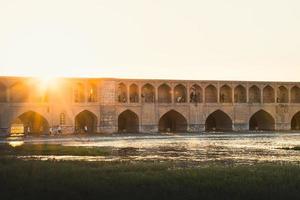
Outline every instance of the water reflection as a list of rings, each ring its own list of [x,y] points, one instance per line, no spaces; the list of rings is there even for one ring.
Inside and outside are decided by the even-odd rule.
[[[13,147],[15,147],[23,145],[25,143],[22,141],[12,141],[8,142],[9,145]]]
[[[32,156],[22,156],[21,159],[58,160],[100,161],[179,161],[191,163],[212,162],[251,164],[265,162],[285,162],[300,163],[300,151],[286,150],[281,148],[289,147],[300,146],[300,133],[264,133],[246,134],[236,133],[228,134],[168,135],[135,135],[125,136],[119,135],[102,137],[100,136],[76,136],[56,137],[52,138],[46,137],[33,138],[27,137],[23,138],[18,142],[23,142],[35,144],[61,144],[67,146],[102,147],[113,147],[113,154],[106,156],[75,156],[71,155],[63,156],[53,156],[55,155],[45,156],[38,155]],[[0,143],[8,143],[13,142],[6,140],[0,140]]]
[[[23,137],[25,135],[21,134],[11,134],[6,140],[9,145],[13,147],[15,147],[20,146],[24,144]]]

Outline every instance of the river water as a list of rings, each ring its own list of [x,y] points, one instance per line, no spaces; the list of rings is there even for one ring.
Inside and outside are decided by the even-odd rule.
[[[300,151],[294,150],[286,150],[282,149],[300,146],[300,133],[279,133],[275,132],[261,133],[238,133],[212,133],[208,134],[204,133],[199,134],[161,135],[141,135],[137,134],[133,135],[91,136],[57,136],[51,137],[47,136],[18,138],[4,138],[0,139],[0,143],[8,143],[13,146],[20,145],[24,143],[41,144],[61,144],[67,146],[83,146],[87,148],[100,147],[109,147],[114,149],[118,153],[107,156],[75,156],[69,155],[63,156],[49,155],[45,156],[39,155],[25,156],[19,157],[22,159],[34,159],[47,160],[51,159],[60,160],[100,161],[156,161],[160,162],[167,161],[177,161],[196,164],[199,163],[211,162],[241,164],[250,164],[270,162],[283,163],[295,163],[300,164]]]

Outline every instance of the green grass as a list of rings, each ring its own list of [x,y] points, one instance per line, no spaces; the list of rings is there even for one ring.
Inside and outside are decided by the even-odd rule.
[[[285,147],[280,149],[289,150],[295,150],[299,151],[300,150],[300,146],[297,146],[293,147]]]
[[[70,200],[85,199],[120,199],[143,200],[170,199],[174,200],[181,199],[250,199],[299,199],[300,193],[300,166],[289,164],[274,164],[242,165],[225,165],[213,163],[199,164],[184,162],[155,162],[151,161],[145,162],[95,162],[61,161],[50,160],[46,161],[32,160],[25,161],[14,157],[20,155],[63,155],[96,156],[122,155],[136,152],[133,148],[117,149],[110,147],[71,147],[54,144],[26,144],[16,147],[12,147],[8,145],[0,145],[0,199],[49,199],[53,200],[64,199]]]
[[[64,155],[85,156],[104,156],[112,154],[112,148],[110,147],[84,147],[68,146],[64,146],[57,144],[25,144],[20,146],[14,147],[12,147],[6,144],[2,144],[4,145],[0,145],[0,155],[4,155],[2,156],[9,155]]]
[[[245,165],[241,166],[206,165],[198,168],[178,168],[178,163],[169,162],[165,163],[147,162],[149,163],[115,162],[110,163],[100,162],[49,161],[26,161],[4,158],[0,160],[0,189],[1,199],[70,199],[74,200],[81,199],[151,199],[252,199],[299,199],[300,191],[300,166],[294,165],[286,165],[264,164],[252,166]]]

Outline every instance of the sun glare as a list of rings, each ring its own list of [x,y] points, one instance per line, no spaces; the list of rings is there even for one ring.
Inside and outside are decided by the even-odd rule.
[[[54,76],[48,75],[44,75],[36,78],[39,85],[38,86],[42,92],[43,91],[44,91],[48,89],[53,88],[56,86],[57,86],[57,78]]]

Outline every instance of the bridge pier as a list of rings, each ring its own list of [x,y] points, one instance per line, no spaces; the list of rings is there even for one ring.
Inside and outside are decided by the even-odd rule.
[[[247,123],[234,123],[233,126],[233,130],[236,131],[248,131],[249,129],[249,124]]]
[[[275,125],[275,129],[279,131],[286,131],[291,130],[291,125],[292,124],[288,123],[284,122],[286,123],[276,123]]]

